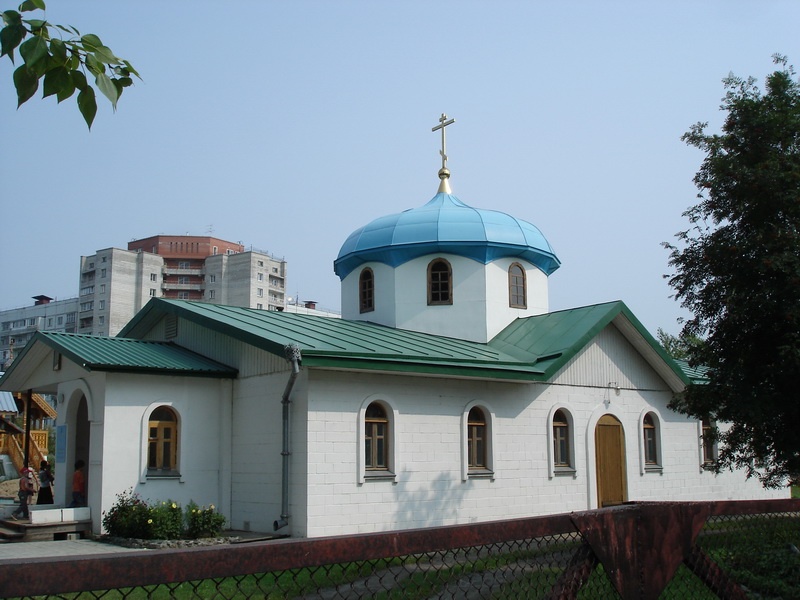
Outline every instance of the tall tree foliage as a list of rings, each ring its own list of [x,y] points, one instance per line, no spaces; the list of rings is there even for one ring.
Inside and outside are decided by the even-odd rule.
[[[39,83],[43,78],[43,97],[56,96],[58,103],[69,98],[77,91],[77,105],[88,127],[92,125],[97,111],[96,94],[87,77],[93,78],[97,89],[109,99],[115,111],[117,102],[124,89],[132,84],[132,76],[140,76],[127,60],[119,58],[94,34],[81,34],[75,27],[49,24],[45,19],[22,19],[22,13],[46,9],[44,0],[25,0],[17,10],[6,10],[2,14],[4,28],[0,31],[0,57],[7,56],[15,64],[15,50],[18,49],[24,63],[14,70],[13,78],[19,107],[33,96],[39,88]],[[57,33],[55,37],[51,37],[51,32]]]
[[[706,418],[731,424],[716,431],[720,442],[719,467],[741,467],[768,487],[778,487],[800,476],[800,220],[800,87],[784,57],[774,56],[778,69],[767,76],[763,93],[753,78],[743,79],[731,75],[723,81],[726,91],[721,107],[727,114],[720,134],[707,134],[707,123],[696,123],[682,139],[706,154],[694,181],[699,191],[699,203],[685,212],[691,227],[677,235],[678,243],[664,245],[671,251],[669,262],[675,273],[667,277],[679,300],[693,315],[685,324],[682,335],[704,337],[706,342],[691,349],[691,364],[708,366],[708,383],[690,386],[684,396],[675,400],[673,407],[696,418]]]

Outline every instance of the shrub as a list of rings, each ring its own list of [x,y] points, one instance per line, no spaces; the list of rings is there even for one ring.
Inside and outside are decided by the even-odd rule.
[[[117,495],[116,502],[108,512],[104,514],[102,521],[104,527],[111,536],[150,539],[150,510],[145,501],[130,488]]]
[[[215,511],[214,505],[200,507],[192,501],[183,512],[179,504],[171,500],[158,502],[150,505],[130,488],[117,495],[115,503],[109,511],[103,514],[102,524],[110,536],[141,539],[171,539],[213,537],[220,535],[226,523],[225,517]]]
[[[183,515],[180,506],[171,500],[159,503],[150,507],[150,517],[151,527],[150,531],[152,539],[180,539],[183,535]]]
[[[213,537],[218,536],[223,529],[226,521],[224,516],[216,512],[213,504],[208,507],[199,507],[195,502],[190,502],[185,509],[186,525],[186,530],[187,536],[194,539],[205,537]]]

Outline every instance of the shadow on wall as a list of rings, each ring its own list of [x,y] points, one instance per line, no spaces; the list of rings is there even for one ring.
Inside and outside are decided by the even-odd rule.
[[[449,472],[443,472],[433,479],[424,484],[424,488],[415,491],[407,490],[398,493],[398,508],[395,513],[394,521],[399,529],[423,528],[455,523],[459,520],[459,515],[464,499],[463,495],[465,490],[463,486],[470,482],[462,482],[459,473]]]

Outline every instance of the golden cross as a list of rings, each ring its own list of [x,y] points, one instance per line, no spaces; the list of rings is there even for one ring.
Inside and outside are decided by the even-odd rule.
[[[455,119],[448,119],[446,114],[443,112],[439,120],[440,124],[432,128],[432,132],[439,130],[441,130],[442,140],[442,149],[440,150],[440,154],[442,158],[442,169],[446,170],[447,155],[446,152],[446,139],[445,130],[446,126],[453,124],[455,121]]]

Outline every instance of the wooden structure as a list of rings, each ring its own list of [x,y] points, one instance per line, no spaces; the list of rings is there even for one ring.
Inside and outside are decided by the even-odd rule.
[[[31,394],[30,415],[28,415],[28,403],[26,394],[16,393],[14,397],[18,412],[22,417],[22,422],[32,424],[28,449],[28,465],[37,473],[41,460],[46,460],[49,454],[49,430],[43,427],[46,420],[55,420],[57,413],[41,394]],[[0,429],[0,454],[7,454],[18,473],[25,467],[25,429],[4,418]]]

